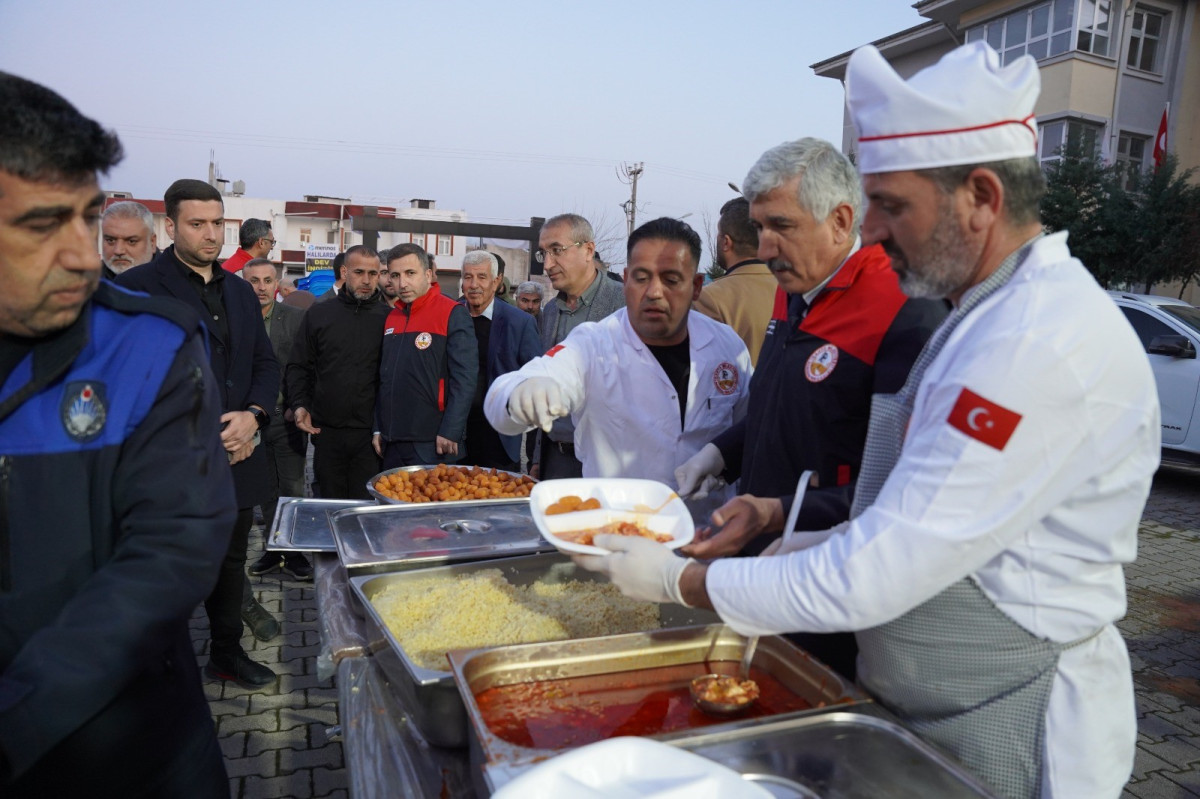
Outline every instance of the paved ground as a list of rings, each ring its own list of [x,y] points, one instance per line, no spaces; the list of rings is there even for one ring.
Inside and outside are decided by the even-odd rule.
[[[1200,471],[1163,471],[1158,476],[1142,522],[1138,561],[1127,569],[1130,605],[1128,617],[1119,624],[1131,651],[1138,702],[1139,740],[1134,774],[1124,796],[1144,799],[1200,796]],[[233,798],[294,797],[301,799],[348,796],[340,742],[330,740],[326,732],[337,723],[337,692],[330,681],[319,682],[315,674],[315,658],[320,644],[312,584],[297,583],[278,571],[251,580],[262,603],[283,622],[283,631],[276,640],[263,644],[248,636],[243,640],[247,650],[281,674],[278,687],[260,693],[211,682],[205,685],[226,757]],[[191,623],[200,663],[207,662],[207,620],[200,609]]]

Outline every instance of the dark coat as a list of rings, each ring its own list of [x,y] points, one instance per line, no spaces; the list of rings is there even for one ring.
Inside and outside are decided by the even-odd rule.
[[[0,796],[137,795],[196,757],[196,736],[212,738],[212,725],[188,631],[188,618],[211,589],[228,546],[235,513],[233,487],[218,433],[217,389],[207,365],[202,328],[192,312],[176,303],[133,295],[103,283],[76,322],[60,334],[41,338],[0,385],[0,569],[0,770],[23,776],[22,790],[8,785],[0,772]]]
[[[284,371],[292,353],[305,313],[302,309],[290,306],[277,301],[271,313],[271,325],[269,331],[269,339],[274,353],[281,369],[281,392],[286,394],[284,387],[286,383]],[[284,404],[279,407],[287,407],[285,398]]]
[[[226,273],[223,294],[230,341],[222,341],[212,329],[208,331],[210,364],[222,398],[222,412],[247,410],[250,405],[257,405],[273,415],[280,382],[280,368],[273,352],[261,315],[261,307],[252,288],[242,279]],[[149,263],[129,270],[118,277],[118,285],[157,296],[171,296],[186,303],[203,319],[208,319],[208,312],[194,287],[189,284],[182,271],[187,268],[177,259],[172,245]],[[259,445],[248,459],[232,467],[239,508],[248,508],[267,500],[270,494],[265,448]]]
[[[527,362],[543,354],[536,322],[530,314],[520,310],[497,297],[494,301],[486,362],[488,388],[501,375],[519,369]],[[520,461],[520,435],[511,436],[501,435],[500,438],[507,454],[515,463]]]

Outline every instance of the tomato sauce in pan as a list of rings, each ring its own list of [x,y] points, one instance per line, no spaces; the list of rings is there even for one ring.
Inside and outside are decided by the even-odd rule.
[[[711,671],[702,664],[686,664],[602,675],[499,686],[475,694],[482,717],[492,733],[510,743],[531,748],[566,749],[618,736],[650,736],[726,722],[731,718],[708,715],[693,706],[689,690],[690,680]],[[752,667],[750,677],[760,685],[761,694],[755,705],[733,719],[750,719],[808,709],[813,706],[762,669]],[[717,672],[733,673],[737,664],[713,664]]]

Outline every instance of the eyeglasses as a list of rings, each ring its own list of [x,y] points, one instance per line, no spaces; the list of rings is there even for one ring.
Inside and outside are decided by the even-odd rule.
[[[584,242],[578,241],[566,246],[563,246],[555,244],[546,249],[539,248],[534,254],[535,260],[539,263],[545,263],[547,256],[551,256],[557,259],[561,258],[566,251],[572,247],[581,246]]]
[[[275,239],[265,239],[265,238],[262,240],[268,241],[270,245],[270,248],[274,248],[276,244],[277,243]]]

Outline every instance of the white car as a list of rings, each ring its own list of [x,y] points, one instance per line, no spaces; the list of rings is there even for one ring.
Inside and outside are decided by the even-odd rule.
[[[1154,374],[1161,405],[1163,462],[1200,465],[1200,362],[1196,357],[1200,345],[1200,309],[1178,299],[1118,292],[1109,292],[1133,327],[1146,350]]]

